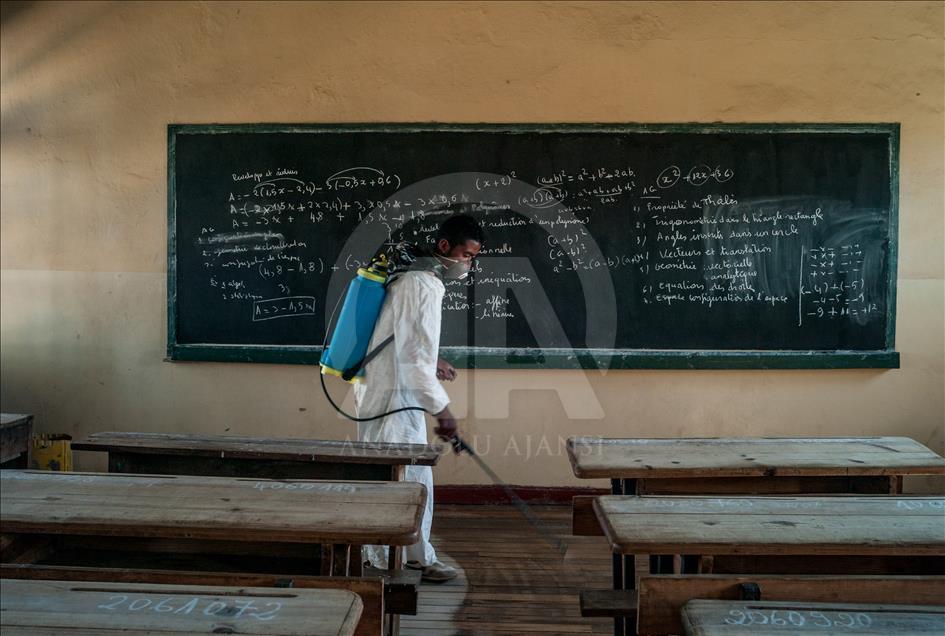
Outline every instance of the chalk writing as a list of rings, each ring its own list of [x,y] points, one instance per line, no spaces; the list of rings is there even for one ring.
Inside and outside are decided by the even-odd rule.
[[[900,509],[911,510],[945,510],[945,499],[934,499],[930,500],[900,500],[896,502],[896,507]]]
[[[799,168],[771,163],[745,164],[731,148],[683,142],[664,151],[661,142],[639,152],[631,138],[615,140],[614,150],[600,153],[562,151],[550,137],[547,154],[532,163],[515,154],[496,156],[495,172],[463,173],[464,179],[440,179],[417,170],[414,160],[378,152],[330,153],[310,163],[292,154],[272,156],[270,166],[253,156],[235,162],[199,191],[210,193],[199,209],[199,224],[177,248],[189,258],[188,283],[212,305],[214,312],[229,312],[223,322],[237,331],[279,339],[283,334],[310,334],[305,344],[320,343],[325,311],[338,299],[324,296],[336,273],[353,274],[383,242],[406,240],[432,245],[441,219],[456,205],[477,215],[487,233],[478,268],[466,282],[473,290],[451,283],[444,297],[444,344],[453,345],[450,325],[479,328],[511,338],[537,310],[523,305],[522,298],[547,297],[559,321],[596,319],[573,308],[575,280],[613,282],[620,316],[634,316],[617,329],[664,339],[652,348],[661,348],[701,321],[712,338],[727,340],[729,331],[742,339],[751,319],[785,327],[761,333],[749,349],[764,348],[768,340],[816,339],[822,333],[846,335],[853,327],[877,324],[886,317],[884,263],[870,260],[877,243],[850,224],[850,202],[827,194],[790,195],[792,184],[782,182]],[[346,237],[367,227],[378,244],[345,246]],[[496,268],[489,262],[506,257],[530,259],[527,267]],[[542,296],[531,285],[551,291]],[[598,289],[582,289],[586,297]]]
[[[116,594],[107,597],[107,601],[96,605],[97,609],[113,612],[123,612],[127,613],[144,612],[168,613],[178,615],[191,615],[220,616],[236,620],[250,618],[261,621],[269,621],[275,618],[283,606],[283,602],[275,601],[263,602],[248,598],[228,599],[201,597],[151,597],[139,595]]]
[[[910,611],[906,609],[898,611],[890,609],[884,612],[798,609],[769,609],[761,607],[746,606],[742,609],[732,609],[721,620],[722,624],[746,629],[746,633],[751,633],[751,627],[762,626],[784,629],[784,633],[789,633],[798,628],[804,628],[805,632],[817,632],[823,629],[826,633],[837,634],[848,632],[877,634],[890,633],[940,633],[945,627],[945,612],[936,612]]]
[[[709,508],[720,508],[724,509],[737,508],[752,508],[756,504],[750,499],[678,499],[680,500],[657,498],[659,499],[644,498],[642,500],[644,507],[663,508],[684,508],[688,509]]]
[[[860,612],[855,613],[788,610],[784,611],[774,610],[752,609],[741,610],[733,609],[723,622],[729,625],[768,625],[788,627],[795,627],[812,626],[826,629],[841,628],[853,629],[870,627],[874,624],[872,617],[868,614]]]
[[[253,321],[258,321],[307,315],[313,315],[315,310],[315,297],[303,296],[293,296],[253,301]]]
[[[308,482],[256,482],[252,487],[257,490],[271,490],[304,491],[331,492],[351,494],[357,492],[356,486],[346,484],[319,484]]]

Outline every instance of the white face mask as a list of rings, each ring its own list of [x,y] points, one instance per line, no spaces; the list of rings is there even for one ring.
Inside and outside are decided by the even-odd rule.
[[[468,276],[471,266],[470,262],[456,259],[437,254],[438,258],[449,262],[449,265],[443,265],[442,277],[447,280],[463,280]]]

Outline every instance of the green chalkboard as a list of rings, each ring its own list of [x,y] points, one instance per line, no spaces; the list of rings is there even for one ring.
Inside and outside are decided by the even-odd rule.
[[[385,244],[405,240],[429,244],[440,221],[457,208],[475,215],[483,224],[488,239],[471,279],[446,285],[442,342],[445,356],[466,367],[717,368],[898,367],[894,348],[899,124],[462,125],[454,124],[346,125],[250,124],[242,125],[170,125],[168,131],[168,357],[172,360],[317,363],[332,312],[357,267]]]

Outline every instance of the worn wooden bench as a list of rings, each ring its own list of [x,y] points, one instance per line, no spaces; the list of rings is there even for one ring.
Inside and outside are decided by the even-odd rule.
[[[574,437],[567,441],[567,451],[575,477],[592,479],[605,478],[612,480],[612,494],[637,495],[795,495],[845,493],[850,494],[887,494],[901,492],[901,479],[908,475],[945,475],[945,459],[911,439],[898,437],[844,438],[694,438],[672,439],[617,439]],[[591,512],[591,497],[577,497],[574,502],[574,534],[601,534]]]
[[[423,485],[412,482],[344,482],[246,479],[214,477],[3,471],[0,480],[0,559],[6,563],[39,563],[55,565],[222,570],[290,575],[363,576],[360,544],[408,545],[416,541],[426,495]],[[413,603],[402,603],[400,608],[415,611],[417,573],[402,571],[394,560],[385,574],[390,590],[412,588]]]
[[[945,497],[866,496],[834,496],[822,497],[707,497],[601,496],[594,501],[594,509],[615,554],[695,554],[712,556],[713,560],[703,559],[704,571],[711,571],[720,562],[728,573],[775,574],[854,574],[945,575]]]
[[[707,555],[737,555],[789,557],[795,563],[799,554],[805,558],[854,556],[897,557],[922,556],[929,563],[945,555],[945,497],[902,496],[714,497],[611,496],[599,496],[594,502],[594,510],[614,551],[623,554],[644,554],[689,553]]]
[[[437,449],[431,445],[359,442],[353,441],[247,437],[203,434],[172,434],[129,432],[99,432],[73,442],[73,450],[107,452],[109,472],[126,473],[194,475],[285,479],[373,480],[402,481],[405,467],[411,465],[434,466],[440,457]]]
[[[945,576],[870,576],[826,575],[713,575],[649,575],[640,578],[638,591],[639,598],[630,615],[635,617],[638,634],[649,636],[663,636],[682,633],[681,610],[690,599],[744,600],[753,594],[756,599],[766,601],[874,603],[895,602],[913,605],[936,605],[945,600]]]
[[[312,552],[319,546],[340,546],[342,554],[331,554],[332,559],[322,563],[322,574],[359,574],[360,558],[351,558],[348,546],[364,544],[409,545],[417,540],[426,494],[423,485],[412,482],[342,482],[250,479],[211,477],[85,473],[55,473],[13,470],[0,472],[0,531],[7,533],[53,536],[74,535],[90,537],[166,539],[181,542],[208,542],[208,546],[247,542],[267,542],[279,545],[297,544],[292,552]]]
[[[29,464],[29,451],[32,432],[33,415],[2,413],[0,417],[0,468],[27,468]]]
[[[902,477],[910,475],[945,474],[945,459],[911,439],[899,437],[825,438],[727,438],[615,439],[588,437],[575,437],[568,440],[567,450],[574,474],[583,479],[611,479],[611,492],[618,495],[673,494],[751,495],[756,494],[801,495],[842,493],[857,494],[884,494],[901,492]],[[670,555],[642,555],[642,564],[633,555],[613,556],[613,591],[589,591],[584,593],[585,604],[595,615],[615,615],[615,632],[624,633],[621,617],[623,603],[639,574],[696,571],[698,560]],[[593,497],[575,497],[573,502],[572,533],[579,536],[596,536],[604,534],[592,509]]]
[[[296,575],[292,576],[222,572],[203,572],[179,570],[163,570],[87,567],[52,566],[24,564],[1,564],[0,569],[0,578],[31,580],[53,580],[79,582],[102,582],[207,586],[230,586],[264,588],[321,589],[346,590],[357,595],[362,601],[361,617],[354,632],[355,636],[377,636],[382,634],[384,625],[385,603],[391,597],[385,593],[383,580],[376,576],[350,577],[335,577]]]
[[[945,633],[945,606],[919,606],[880,604],[791,602],[691,600],[682,609],[682,622],[687,636],[770,636],[788,633],[800,636],[804,634],[846,634],[852,636],[903,636],[940,635]]]
[[[354,634],[362,609],[361,599],[351,591],[336,589],[283,589],[237,586],[112,582],[91,582],[3,579],[0,583],[0,626],[5,636],[48,633],[67,634],[152,633],[208,634],[231,633],[250,634],[330,636],[350,636]]]

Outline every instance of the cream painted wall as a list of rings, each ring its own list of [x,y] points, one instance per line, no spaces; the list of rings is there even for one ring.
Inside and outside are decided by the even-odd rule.
[[[943,3],[415,3],[63,3],[4,3],[0,49],[2,128],[0,223],[2,319],[0,396],[3,411],[35,412],[37,430],[83,434],[98,430],[197,431],[342,438],[353,430],[326,409],[312,367],[165,362],[166,124],[173,122],[519,121],[628,122],[902,122],[898,346],[903,369],[888,371],[623,372],[468,371],[448,389],[496,471],[515,484],[576,484],[558,441],[572,434],[629,436],[808,435],[905,435],[945,452],[945,311],[943,182],[945,133],[945,11]],[[439,483],[478,483],[486,480],[470,461],[446,456],[436,471]],[[101,460],[80,453],[79,468],[101,468]],[[916,488],[943,487],[923,479]]]

